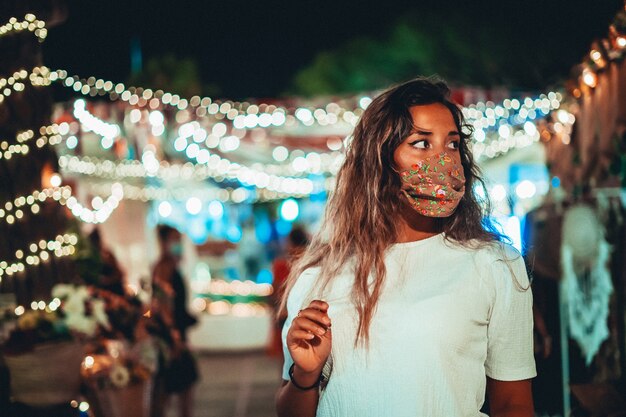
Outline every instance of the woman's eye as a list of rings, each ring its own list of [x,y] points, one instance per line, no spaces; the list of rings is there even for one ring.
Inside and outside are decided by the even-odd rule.
[[[430,147],[428,141],[426,140],[418,140],[412,143],[411,142],[411,146],[421,149],[425,149]]]
[[[460,144],[459,141],[453,141],[448,144],[448,147],[451,149],[455,149],[455,150],[459,149]]]

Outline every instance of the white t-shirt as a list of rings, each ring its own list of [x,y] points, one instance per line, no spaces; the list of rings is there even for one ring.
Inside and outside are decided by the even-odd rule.
[[[333,369],[327,387],[319,399],[317,417],[382,417],[440,417],[485,416],[479,411],[484,401],[487,376],[497,380],[510,381],[533,378],[536,374],[533,352],[532,294],[529,283],[523,259],[516,250],[505,244],[495,244],[479,249],[468,249],[446,241],[443,233],[423,240],[391,245],[385,256],[387,271],[386,281],[370,329],[369,348],[354,346],[358,318],[351,296],[354,275],[349,265],[322,297],[330,305],[328,313],[332,321],[332,351]],[[282,334],[284,347],[287,332],[295,315],[318,295],[315,291],[319,268],[310,268],[299,277],[288,298],[288,317]],[[286,347],[283,379],[289,380],[288,370],[293,362]]]

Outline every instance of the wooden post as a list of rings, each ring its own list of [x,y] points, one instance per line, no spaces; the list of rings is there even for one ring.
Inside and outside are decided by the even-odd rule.
[[[563,403],[563,417],[569,417],[571,414],[571,406],[569,380],[569,333],[568,335],[569,319],[567,301],[565,290],[564,280],[561,280],[558,287],[559,301],[560,334],[561,344],[562,381]]]

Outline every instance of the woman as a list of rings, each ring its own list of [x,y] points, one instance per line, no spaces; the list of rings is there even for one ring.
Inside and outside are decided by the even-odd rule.
[[[468,147],[470,138],[460,109],[449,100],[449,89],[442,81],[420,78],[390,89],[372,101],[356,127],[320,232],[291,273],[282,304],[289,311],[283,334],[285,357],[282,386],[277,395],[278,416],[421,416],[479,416],[487,390],[491,416],[533,416],[530,378],[536,376],[532,344],[532,297],[523,260],[485,220],[489,202],[477,200],[473,190],[482,183]]]
[[[153,296],[152,311],[155,323],[159,323],[154,331],[170,346],[165,356],[168,356],[155,384],[155,392],[156,402],[152,416],[162,416],[165,410],[168,396],[173,395],[178,395],[179,417],[190,417],[192,413],[193,399],[193,386],[198,379],[197,366],[193,357],[188,348],[186,335],[187,329],[196,323],[196,319],[188,313],[186,306],[186,290],[183,278],[178,268],[182,255],[181,235],[178,230],[166,225],[159,225],[157,232],[161,255],[153,270]]]
[[[289,275],[291,270],[291,265],[299,258],[306,248],[309,243],[310,238],[305,228],[299,225],[295,225],[287,236],[286,245],[285,256],[279,257],[275,259],[272,265],[272,270],[274,279],[272,284],[274,291],[270,297],[270,302],[272,307],[275,311],[275,322],[272,331],[271,340],[268,349],[268,354],[272,356],[283,356],[282,347],[281,332],[287,317],[284,309],[280,310],[280,305],[282,298],[285,282]]]
[[[98,263],[96,267],[98,275],[98,281],[96,284],[97,288],[122,296],[127,295],[123,273],[113,253],[103,245],[99,230],[96,227],[89,235],[91,246]]]

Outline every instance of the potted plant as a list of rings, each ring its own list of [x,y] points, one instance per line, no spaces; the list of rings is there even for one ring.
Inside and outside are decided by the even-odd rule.
[[[87,389],[87,397],[92,406],[96,417],[148,417],[150,413],[153,387],[153,377],[158,367],[158,350],[154,340],[147,333],[141,323],[136,326],[136,330],[132,338],[126,339],[102,339],[96,346],[97,352],[86,356],[81,368],[82,377]]]
[[[68,402],[77,398],[80,387],[80,366],[84,356],[84,342],[98,333],[100,329],[109,328],[109,323],[105,308],[105,301],[87,286],[68,284],[57,284],[52,291],[53,300],[47,304],[43,302],[33,302],[30,309],[19,307],[14,310],[14,318],[15,324],[7,339],[0,347],[10,373],[12,400],[34,407],[45,407]]]

